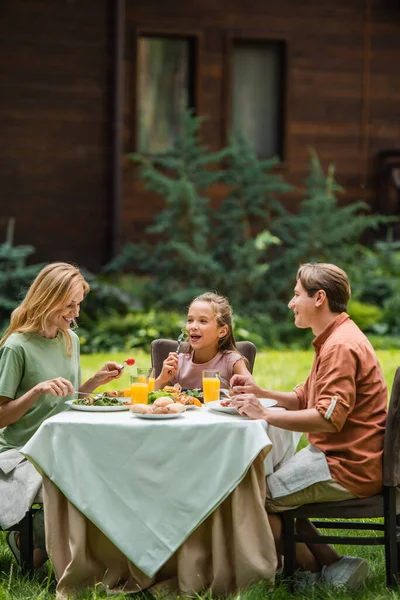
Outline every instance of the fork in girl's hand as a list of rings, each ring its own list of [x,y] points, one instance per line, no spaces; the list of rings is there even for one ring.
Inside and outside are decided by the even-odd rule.
[[[181,334],[178,336],[177,341],[178,344],[176,352],[179,354],[180,347],[183,341],[184,342],[187,338],[188,334],[186,330],[182,330]],[[168,370],[168,375],[172,375],[172,370],[170,370],[169,372]]]

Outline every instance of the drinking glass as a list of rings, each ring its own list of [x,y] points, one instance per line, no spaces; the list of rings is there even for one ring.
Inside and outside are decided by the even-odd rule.
[[[148,390],[149,392],[154,391],[155,387],[155,370],[156,369],[152,368],[147,371],[149,371],[148,386]]]
[[[130,380],[131,404],[148,404],[148,395],[149,387],[148,378],[149,369],[137,369],[137,375],[130,376]]]
[[[203,370],[202,374],[203,392],[204,403],[219,400],[220,392],[220,387],[219,370]]]

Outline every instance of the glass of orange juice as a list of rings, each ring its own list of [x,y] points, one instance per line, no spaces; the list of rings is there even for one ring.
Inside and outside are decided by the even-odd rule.
[[[220,387],[219,370],[203,370],[202,375],[203,393],[204,403],[219,400],[220,392]]]
[[[154,391],[155,385],[155,370],[156,369],[152,368],[150,369],[149,369],[148,388],[148,390],[149,392]]]
[[[148,404],[148,393],[149,389],[148,384],[148,369],[144,369],[145,373],[140,373],[141,369],[138,369],[137,375],[130,376],[130,380],[131,388],[130,386],[131,400],[131,404]]]

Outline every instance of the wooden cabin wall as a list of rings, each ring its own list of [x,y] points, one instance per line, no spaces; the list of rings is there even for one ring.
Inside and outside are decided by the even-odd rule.
[[[125,133],[127,151],[135,149],[131,142],[135,88],[131,78],[134,71],[132,48],[135,40],[135,31],[165,33],[169,32],[198,35],[200,42],[198,113],[208,118],[202,130],[204,140],[213,150],[218,148],[226,141],[227,125],[227,96],[229,56],[227,40],[229,36],[247,39],[260,38],[284,40],[287,45],[287,55],[285,123],[285,159],[281,171],[288,181],[297,187],[297,192],[286,199],[286,204],[294,210],[299,201],[306,173],[309,148],[315,148],[325,168],[332,161],[336,166],[338,180],[346,189],[345,201],[363,199],[379,209],[375,196],[375,156],[381,150],[400,146],[400,4],[394,0],[280,0],[276,2],[265,0],[147,0],[141,3],[127,0],[127,21]],[[144,191],[133,166],[126,160],[124,166],[124,235],[126,239],[139,237],[161,203],[159,199]]]
[[[285,112],[285,159],[281,171],[288,181],[298,187],[298,192],[286,200],[294,210],[300,198],[307,165],[308,147],[316,148],[325,167],[331,161],[336,164],[338,181],[346,188],[345,200],[366,199],[378,210],[375,192],[375,156],[381,149],[400,147],[400,6],[398,0],[272,0],[127,0],[124,125],[125,154],[135,149],[131,139],[135,102],[133,42],[136,31],[169,32],[197,35],[200,41],[197,110],[208,119],[203,128],[203,141],[215,150],[226,141],[229,94],[227,75],[229,64],[228,37],[279,39],[287,43],[287,58]],[[112,21],[116,0],[10,0],[2,3],[0,20],[0,242],[4,236],[7,219],[16,217],[16,243],[33,244],[37,249],[35,260],[71,260],[95,270],[110,258],[112,227],[111,165]],[[130,161],[123,158],[122,240],[138,240],[162,203],[160,199],[145,192]]]
[[[62,0],[11,0],[2,4],[0,20],[0,233],[2,242],[7,219],[15,217],[15,243],[32,244],[36,247],[35,261],[72,260],[96,270],[109,257],[110,209],[109,70],[109,6],[105,0],[86,0],[82,2]]]

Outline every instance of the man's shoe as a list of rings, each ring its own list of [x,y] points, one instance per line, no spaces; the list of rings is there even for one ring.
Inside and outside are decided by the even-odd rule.
[[[295,589],[300,592],[305,592],[309,591],[314,588],[316,584],[320,583],[321,577],[321,571],[318,572],[304,571],[297,570],[294,575],[294,581]]]
[[[340,560],[328,566],[322,567],[320,583],[334,587],[343,588],[347,588],[353,590],[358,588],[364,583],[368,573],[369,568],[368,563],[365,559],[349,556],[342,556]]]

